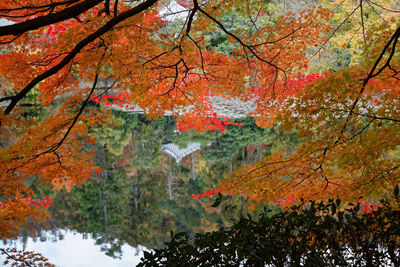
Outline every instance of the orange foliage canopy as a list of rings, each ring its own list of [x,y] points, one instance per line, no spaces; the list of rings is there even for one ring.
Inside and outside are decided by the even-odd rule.
[[[114,89],[133,105],[142,108],[151,119],[162,115],[167,110],[180,117],[182,130],[188,127],[207,130],[211,127],[222,128],[223,124],[215,124],[215,117],[207,101],[209,94],[250,99],[252,88],[262,88],[257,93],[258,108],[255,116],[261,126],[268,126],[274,120],[287,129],[295,127],[304,142],[297,151],[283,151],[265,159],[255,166],[241,169],[220,185],[225,191],[245,186],[251,189],[248,195],[259,202],[281,197],[283,191],[316,192],[326,187],[325,192],[333,192],[338,184],[346,193],[360,186],[352,179],[344,178],[362,174],[366,163],[382,158],[382,153],[389,153],[388,149],[369,149],[375,153],[367,153],[352,131],[374,119],[368,140],[371,145],[384,143],[374,142],[384,136],[394,150],[396,144],[395,135],[387,139],[386,134],[398,127],[369,115],[362,117],[351,114],[362,113],[360,104],[353,108],[350,115],[334,115],[322,104],[328,99],[339,102],[333,107],[347,109],[350,100],[363,101],[361,87],[376,93],[385,87],[392,91],[383,96],[379,95],[379,101],[388,98],[394,101],[382,103],[375,116],[387,116],[384,110],[395,105],[396,74],[391,69],[397,70],[398,55],[392,56],[390,64],[377,73],[397,43],[398,33],[389,26],[369,35],[366,48],[370,56],[362,67],[331,74],[324,74],[313,82],[299,78],[306,74],[310,47],[319,46],[330,29],[329,22],[332,12],[323,8],[315,8],[295,14],[287,13],[276,19],[267,17],[271,22],[256,26],[257,31],[231,30],[224,25],[224,16],[237,11],[252,20],[259,15],[267,16],[263,0],[232,1],[228,0],[216,0],[204,2],[193,0],[186,13],[183,27],[169,29],[165,6],[171,1],[64,0],[0,1],[0,17],[18,22],[14,24],[0,27],[1,60],[0,76],[12,86],[0,90],[0,122],[2,142],[0,150],[0,202],[9,204],[0,207],[0,220],[7,220],[15,213],[15,225],[24,221],[29,215],[25,208],[10,208],[22,206],[20,197],[29,197],[31,192],[26,182],[27,178],[35,177],[58,188],[68,187],[87,180],[96,168],[93,162],[94,152],[85,150],[83,144],[96,142],[87,132],[90,128],[102,125],[107,121],[107,110],[87,110],[87,105],[93,97]],[[41,120],[28,119],[21,102],[34,90],[39,90],[38,104],[49,107],[52,114]],[[223,32],[234,48],[229,55],[217,53],[211,46],[205,33],[217,30]],[[392,41],[371,77],[365,76],[389,39]],[[296,85],[301,81],[304,88],[291,98],[287,86]],[[365,157],[347,158],[345,151],[360,150]],[[7,238],[11,234],[2,228],[0,238]],[[386,170],[393,168],[393,164],[382,160]],[[378,164],[372,164],[370,173],[377,173]],[[384,180],[383,185],[387,187],[393,180]],[[319,167],[323,160],[331,167]],[[380,87],[370,89],[374,81]],[[366,85],[359,81],[368,77]],[[330,178],[329,183],[327,188],[325,176]],[[374,131],[382,126],[385,131]],[[364,182],[372,179],[363,176]],[[204,126],[205,120],[212,124]]]
[[[277,123],[285,130],[295,130],[301,143],[297,148],[284,149],[268,156],[256,164],[238,169],[222,182],[219,187],[220,192],[235,192],[249,197],[249,201],[255,204],[289,198],[294,202],[301,198],[321,200],[338,197],[345,201],[355,201],[360,196],[375,199],[385,196],[393,199],[393,188],[400,183],[400,164],[399,159],[400,137],[400,87],[398,41],[400,37],[400,21],[393,21],[393,25],[378,25],[367,33],[364,48],[365,57],[363,63],[332,73],[302,78],[292,88],[289,81],[289,94],[279,98],[270,97],[271,90],[262,88],[259,92],[262,96],[255,114],[260,125],[268,126],[272,123]],[[262,101],[267,98],[272,100],[268,102]],[[393,205],[400,205],[395,200]]]
[[[392,1],[373,2],[365,1],[334,1],[335,9],[340,10],[341,4],[351,11],[345,14],[337,13],[334,20],[339,24],[328,37],[335,37],[334,42],[344,43],[353,54],[354,62],[347,68],[332,72],[299,76],[294,79],[278,79],[276,83],[253,88],[253,92],[256,96],[257,109],[253,114],[260,126],[267,127],[277,123],[283,130],[295,131],[300,142],[299,147],[283,149],[268,156],[257,163],[240,168],[223,180],[217,188],[191,198],[213,197],[216,193],[245,195],[253,205],[277,200],[281,203],[296,203],[301,198],[321,200],[338,197],[345,201],[356,201],[361,195],[365,198],[374,199],[384,196],[393,198],[393,189],[400,181],[399,145],[400,121],[400,91],[400,55],[399,51],[400,25],[398,17],[392,17],[398,10],[398,5]],[[360,12],[357,19],[359,32],[347,31],[346,24],[350,19],[354,22],[356,11]],[[361,39],[355,40],[349,35],[357,35]],[[399,206],[399,202],[394,200],[392,205]],[[316,52],[321,54],[321,48]]]
[[[223,26],[223,16],[235,1],[212,1],[205,6],[194,1],[187,13],[187,20],[183,28],[165,31],[169,19],[158,15],[168,1],[149,0],[139,3],[128,4],[115,1],[78,0],[62,1],[38,0],[34,1],[0,1],[0,17],[16,21],[14,25],[0,27],[0,40],[4,51],[1,56],[0,75],[13,86],[7,90],[2,88],[0,101],[2,108],[0,115],[2,138],[14,141],[3,145],[0,151],[0,168],[1,172],[0,185],[2,202],[17,203],[20,195],[29,196],[30,190],[24,181],[31,176],[37,177],[44,182],[53,184],[55,188],[68,187],[87,180],[95,169],[93,161],[94,152],[83,149],[84,142],[92,143],[96,141],[88,133],[88,129],[104,124],[107,119],[107,111],[85,112],[85,107],[95,93],[100,94],[115,88],[128,102],[145,110],[149,117],[154,118],[169,110],[178,115],[178,110],[185,110],[186,114],[180,114],[182,130],[192,127],[202,130],[221,129],[231,122],[226,118],[219,122],[207,101],[209,94],[247,98],[245,87],[249,78],[266,86],[284,78],[297,76],[305,71],[306,63],[305,52],[308,46],[321,40],[321,34],[330,28],[323,23],[329,18],[329,11],[322,9],[305,11],[298,15],[288,14],[279,18],[273,26],[267,25],[251,35],[241,31],[231,32]],[[52,114],[40,121],[26,119],[20,103],[35,87],[40,91],[38,102],[45,106],[62,99],[62,104],[51,109]],[[223,55],[206,48],[205,33],[217,28],[224,31],[236,47],[231,55]],[[263,6],[263,1],[243,1],[236,7],[238,11]],[[8,212],[10,206],[2,206],[2,219],[6,221]],[[29,214],[21,211],[17,221],[23,222]],[[1,239],[7,237],[6,231],[2,231]]]

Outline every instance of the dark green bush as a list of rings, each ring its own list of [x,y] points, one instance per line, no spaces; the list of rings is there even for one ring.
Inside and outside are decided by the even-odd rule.
[[[196,234],[192,239],[185,233],[171,234],[171,239],[163,249],[156,249],[152,252],[146,252],[139,266],[400,266],[400,211],[393,209],[388,201],[382,200],[380,206],[372,213],[361,213],[361,208],[359,204],[347,204],[345,208],[340,206],[340,200],[330,200],[326,202],[311,202],[292,207],[288,210],[273,214],[266,209],[258,218],[242,217],[230,228],[222,228],[215,232]]]

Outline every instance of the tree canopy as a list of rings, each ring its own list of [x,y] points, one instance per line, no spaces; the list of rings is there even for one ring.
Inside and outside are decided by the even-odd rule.
[[[290,197],[295,201],[301,198],[321,200],[341,195],[343,201],[353,201],[361,195],[367,198],[389,197],[400,176],[399,150],[400,140],[399,62],[398,41],[400,36],[399,3],[394,0],[301,1],[303,6],[287,1],[244,0],[177,1],[184,7],[178,10],[175,1],[163,0],[122,1],[114,0],[21,0],[0,2],[0,18],[13,23],[0,27],[1,62],[0,67],[1,88],[0,93],[0,217],[3,222],[0,226],[0,239],[16,237],[19,227],[29,217],[39,218],[46,215],[46,207],[52,203],[49,199],[31,200],[30,180],[36,179],[53,185],[54,189],[67,188],[85,181],[100,170],[96,167],[96,151],[88,148],[99,137],[97,127],[112,127],[119,124],[113,118],[108,105],[141,109],[152,120],[170,111],[177,119],[178,128],[182,131],[192,129],[199,131],[224,130],[235,122],[214,113],[210,99],[215,96],[255,101],[256,108],[252,115],[260,127],[276,127],[293,132],[298,140],[297,145],[275,151],[258,162],[238,169],[222,181],[214,192],[246,195],[252,203],[258,204]],[[110,149],[120,154],[121,148],[115,143]],[[111,99],[103,97],[110,92],[117,96]],[[127,141],[114,136],[117,143]]]

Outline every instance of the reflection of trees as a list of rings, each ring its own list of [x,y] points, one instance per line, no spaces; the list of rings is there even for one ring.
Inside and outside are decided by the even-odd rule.
[[[222,133],[217,133],[215,139],[212,141],[212,145],[205,148],[204,153],[208,160],[213,161],[226,162],[231,160],[240,153],[243,161],[250,156],[246,148],[252,145],[256,145],[256,148],[252,151],[255,156],[253,160],[249,162],[259,161],[263,156],[267,155],[276,150],[286,147],[295,145],[296,141],[293,134],[281,132],[277,126],[270,128],[261,128],[257,127],[253,119],[249,118],[237,120],[245,125],[242,127],[236,127],[232,126],[228,127],[228,130]],[[262,144],[268,145],[268,147],[262,146]]]
[[[170,200],[167,190],[168,158],[166,156],[162,158],[160,166],[152,168],[137,168],[133,165],[111,169],[112,162],[108,162],[102,173],[94,174],[88,182],[78,185],[69,192],[62,190],[50,196],[55,200],[58,217],[54,217],[57,227],[73,229],[81,233],[86,233],[96,240],[96,244],[101,245],[101,249],[109,256],[118,257],[121,253],[121,246],[126,243],[134,247],[140,245],[151,248],[162,246],[163,242],[167,240],[167,234],[170,230],[177,231],[186,231],[190,233],[202,230],[202,218],[209,217],[207,223],[203,222],[205,227],[210,227],[210,223],[218,220],[218,215],[207,216],[205,211],[199,203],[189,201],[190,189],[187,184],[179,183],[183,190],[173,191],[176,200]],[[179,169],[174,162],[171,166],[176,180],[183,179],[182,176],[188,176],[189,171],[183,168]]]
[[[280,145],[292,142],[293,138],[289,135],[284,135],[276,129],[258,129],[250,118],[243,120],[245,127],[229,127],[225,133],[182,133],[178,136],[174,132],[174,120],[166,117],[150,122],[141,115],[130,115],[136,118],[126,118],[126,114],[112,113],[117,117],[121,115],[126,122],[131,120],[132,124],[119,126],[127,128],[123,130],[117,129],[117,134],[123,132],[131,137],[120,153],[114,153],[118,148],[111,149],[107,138],[95,145],[98,164],[103,173],[94,173],[88,182],[72,187],[71,192],[62,191],[56,192],[47,189],[42,185],[35,189],[39,194],[48,195],[55,200],[57,216],[52,218],[55,239],[58,235],[55,225],[59,228],[69,228],[93,237],[107,255],[117,257],[121,254],[121,246],[126,243],[134,247],[139,245],[151,248],[160,247],[167,238],[169,231],[185,231],[191,234],[197,232],[213,230],[220,226],[229,224],[229,219],[234,217],[228,209],[216,209],[211,207],[207,200],[197,201],[190,201],[191,195],[200,193],[216,186],[223,177],[245,162],[251,162],[258,159]],[[177,141],[181,147],[185,147],[190,140],[200,142],[205,146],[204,152],[198,151],[184,158],[179,165],[167,155],[158,151],[164,142]],[[225,206],[235,206],[239,207],[238,214],[245,211],[244,200],[232,198],[224,202]],[[230,152],[223,158],[216,147]],[[110,139],[111,144],[118,139],[125,140],[125,136]],[[211,141],[212,147],[206,147]]]

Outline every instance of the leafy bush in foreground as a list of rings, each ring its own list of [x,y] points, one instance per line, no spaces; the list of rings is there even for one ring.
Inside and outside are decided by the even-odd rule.
[[[137,266],[274,266],[400,266],[400,211],[393,209],[388,200],[381,200],[375,211],[363,213],[360,204],[349,204],[344,207],[340,207],[340,200],[330,200],[326,203],[322,202],[302,203],[289,209],[273,214],[267,209],[256,219],[249,216],[240,218],[230,229],[222,228],[215,232],[197,234],[192,238],[185,233],[171,233],[171,241],[166,243],[166,247],[162,249],[156,249],[152,252],[145,252],[142,262]]]

